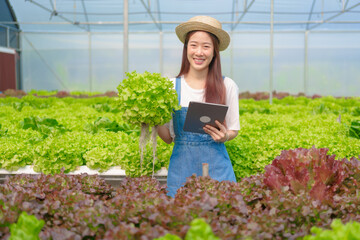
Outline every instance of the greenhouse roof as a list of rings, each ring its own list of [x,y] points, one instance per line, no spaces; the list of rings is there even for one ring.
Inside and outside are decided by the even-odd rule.
[[[262,0],[130,0],[126,1],[112,0],[8,0],[16,15],[18,22],[0,22],[7,25],[18,23],[23,32],[120,32],[124,31],[124,22],[126,23],[124,16],[128,15],[128,28],[129,32],[162,32],[173,31],[178,24],[196,15],[210,15],[221,21],[225,30],[230,31],[270,31],[272,22],[274,31],[298,31],[331,30],[360,31],[360,0],[354,0]],[[126,2],[128,7],[127,15],[125,10]]]

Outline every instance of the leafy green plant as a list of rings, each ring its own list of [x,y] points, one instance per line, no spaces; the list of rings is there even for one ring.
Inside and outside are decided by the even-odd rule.
[[[8,130],[8,129],[5,130],[1,129],[2,128],[2,124],[0,124],[0,131],[0,136],[3,136],[7,134]]]
[[[98,117],[94,122],[86,125],[84,129],[86,131],[95,134],[93,133],[97,133],[100,129],[104,129],[106,131],[116,132],[121,131],[131,132],[132,131],[136,131],[129,128],[129,126],[124,124],[125,125],[120,125],[115,121],[111,121],[109,118],[105,117]]]
[[[101,172],[108,170],[109,167],[118,163],[117,158],[116,160],[117,154],[111,149],[100,147],[96,147],[86,152],[83,156],[83,157],[86,161],[86,165],[91,169],[95,169]]]
[[[355,116],[360,116],[360,107],[355,107],[352,112],[352,115]]]
[[[20,122],[20,126],[24,129],[28,129],[30,128],[34,130],[39,131],[43,136],[43,138],[46,138],[51,134],[55,133],[55,131],[62,133],[63,133],[67,130],[62,126],[64,125],[59,124],[56,119],[36,117],[31,116],[26,118],[25,118]]]
[[[155,239],[153,240],[182,240],[179,236],[168,233],[166,235]]]
[[[28,94],[30,95],[45,96],[49,96],[54,95],[59,91],[55,90],[51,91],[45,90],[35,90],[33,89],[29,91]]]
[[[193,220],[190,225],[192,225],[191,226],[186,235],[185,240],[220,240],[220,238],[216,237],[212,231],[211,227],[209,225],[204,219],[200,218]]]
[[[13,106],[14,109],[20,112],[21,112],[23,108],[25,105],[23,101],[19,102],[13,102],[12,106]]]
[[[112,106],[107,103],[96,103],[98,104],[93,104],[92,107],[99,112],[106,112],[117,113],[120,111],[117,108]]]
[[[98,91],[93,92],[79,91],[71,91],[70,94],[76,96],[85,95],[92,96],[90,95],[102,94],[102,92],[96,92]]]
[[[44,220],[38,220],[35,216],[31,215],[29,215],[25,212],[22,212],[19,217],[18,222],[16,223],[11,224],[10,229],[11,235],[9,239],[10,240],[39,240],[39,234],[41,230],[45,223]]]
[[[171,113],[175,110],[180,109],[178,102],[176,91],[173,88],[173,83],[167,78],[163,77],[158,73],[152,73],[146,72],[142,74],[135,72],[127,73],[127,79],[124,79],[117,88],[119,96],[119,110],[123,117],[124,121],[134,125],[141,126],[141,131],[139,145],[141,154],[140,163],[140,167],[142,167],[143,157],[143,153],[149,138],[149,128],[152,127],[152,131],[151,137],[153,144],[153,163],[155,162],[156,156],[156,147],[157,143],[156,139],[157,133],[156,126],[165,124],[167,122],[171,120]]]
[[[190,224],[190,226],[191,226],[186,234],[185,239],[186,240],[220,240],[220,238],[216,237],[213,232],[210,226],[204,219],[200,218],[195,218],[197,219],[192,220]],[[156,240],[181,240],[181,238],[176,235],[171,234],[167,234],[164,236],[159,238],[153,239]]]
[[[45,109],[49,108],[56,99],[54,98],[49,98],[45,100],[41,98],[38,98],[32,95],[27,95],[23,97],[22,96],[21,102],[25,103],[24,104],[24,106],[30,106],[34,109]]]
[[[314,227],[310,230],[314,235],[311,235],[306,236],[302,239],[307,240],[360,240],[360,223],[355,221],[346,223],[345,225],[342,223],[340,219],[334,219],[332,223],[331,224],[331,230],[321,229],[323,228]]]
[[[350,125],[349,128],[349,136],[352,137],[359,139],[360,139],[360,120],[353,120]]]
[[[83,132],[66,132],[60,136],[54,137],[50,137],[46,138],[43,142],[35,147],[34,151],[37,156],[33,161],[34,171],[45,173],[47,174],[52,173],[58,173],[64,168],[66,172],[75,171],[78,166],[84,165],[84,160],[82,156],[86,151],[90,144],[93,145],[91,135]]]

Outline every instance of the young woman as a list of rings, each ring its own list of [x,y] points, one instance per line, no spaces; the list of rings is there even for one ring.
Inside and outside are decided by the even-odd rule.
[[[232,79],[222,76],[221,70],[220,55],[219,51],[225,50],[228,46],[230,42],[230,38],[226,31],[223,30],[220,22],[213,18],[208,16],[196,16],[176,27],[176,33],[180,41],[184,43],[181,69],[177,77],[173,79],[175,88],[178,94],[180,104],[182,109],[174,113],[172,121],[168,124],[158,127],[158,133],[162,140],[169,144],[174,141],[174,146],[169,166],[167,179],[168,195],[174,197],[178,189],[186,182],[186,178],[194,174],[198,176],[202,176],[202,163],[208,163],[209,167],[209,176],[219,181],[236,181],[232,165],[225,147],[224,142],[228,141],[236,137],[240,128],[239,120],[238,87]],[[205,134],[187,132],[183,131],[183,127],[188,107],[190,101],[195,101],[225,104],[229,106],[224,124],[216,121],[218,128],[207,125],[204,128]]]

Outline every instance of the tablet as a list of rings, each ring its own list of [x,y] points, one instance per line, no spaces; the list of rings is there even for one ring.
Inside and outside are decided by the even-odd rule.
[[[200,102],[190,101],[183,129],[184,131],[196,133],[201,133],[205,134],[203,127],[207,124],[217,127],[215,120],[217,120],[222,123],[224,122],[228,107],[227,105]]]

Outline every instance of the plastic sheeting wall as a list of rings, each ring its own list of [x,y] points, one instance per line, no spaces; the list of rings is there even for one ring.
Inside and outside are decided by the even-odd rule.
[[[57,33],[23,33],[22,43],[23,53],[23,87],[26,92],[32,89],[61,90],[103,91],[115,90],[123,78],[122,61],[122,34],[93,34],[69,33],[65,34]],[[360,33],[336,33],[310,32],[308,36],[308,66],[307,95],[360,96]],[[237,83],[241,92],[269,91],[269,45],[270,39],[268,33],[232,33],[232,46],[221,53],[223,74],[233,78]],[[129,36],[129,70],[156,72],[161,72],[165,76],[172,77],[178,73],[181,61],[182,45],[174,33],[163,33],[163,67],[160,58],[160,34],[151,33],[141,34],[132,32]],[[274,33],[274,90],[288,92],[294,94],[304,91],[304,34],[300,32],[292,33]]]

